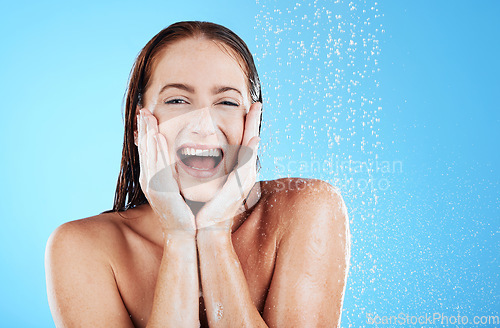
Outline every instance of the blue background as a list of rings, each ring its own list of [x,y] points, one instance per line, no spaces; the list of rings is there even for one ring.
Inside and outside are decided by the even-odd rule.
[[[119,1],[74,3],[60,1],[28,2],[1,2],[0,95],[3,103],[0,123],[1,171],[0,288],[1,327],[53,327],[45,289],[44,254],[46,241],[54,229],[64,222],[94,215],[111,208],[119,169],[123,134],[121,110],[123,94],[135,56],[151,37],[170,23],[181,20],[208,20],[227,26],[243,38],[255,56],[262,82],[265,102],[261,154],[261,180],[287,176],[319,177],[340,188],[349,209],[352,238],[352,259],[342,319],[342,327],[368,326],[368,316],[427,315],[468,316],[499,315],[499,244],[500,202],[498,141],[500,137],[498,44],[500,3],[496,1],[340,1],[290,2],[264,1],[237,3],[226,1],[185,1],[172,3]]]

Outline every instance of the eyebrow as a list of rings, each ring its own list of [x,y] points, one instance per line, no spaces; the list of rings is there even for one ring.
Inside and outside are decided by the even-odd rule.
[[[174,88],[183,90],[192,93],[194,93],[195,89],[191,86],[185,84],[179,83],[170,83],[172,84],[167,84],[162,87],[160,91],[160,94],[169,88]],[[213,95],[214,94],[218,94],[223,93],[227,91],[234,91],[241,95],[242,97],[242,95],[241,91],[236,88],[228,86],[215,86],[212,90]]]
[[[187,85],[178,83],[171,83],[173,84],[168,84],[164,85],[160,91],[160,94],[169,88],[175,88],[187,91],[187,92],[194,93],[194,88],[191,87]]]
[[[237,89],[233,87],[227,86],[217,86],[212,89],[213,94],[219,94],[228,91],[235,91],[242,96],[242,93]]]

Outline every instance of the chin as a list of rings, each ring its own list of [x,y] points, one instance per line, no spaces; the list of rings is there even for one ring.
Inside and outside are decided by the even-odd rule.
[[[195,183],[184,183],[181,180],[181,186],[180,190],[184,198],[191,201],[204,203],[210,201],[217,193],[221,189],[223,184],[226,177],[222,177],[209,181],[210,182],[201,183],[198,181]]]

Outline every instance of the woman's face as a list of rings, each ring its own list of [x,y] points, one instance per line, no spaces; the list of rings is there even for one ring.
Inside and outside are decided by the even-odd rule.
[[[143,104],[158,120],[159,130],[166,138],[169,152],[168,165],[174,165],[174,174],[181,192],[186,199],[202,202],[210,200],[226,181],[227,175],[234,167],[243,135],[245,117],[251,105],[249,92],[245,75],[237,60],[222,48],[223,44],[201,38],[189,38],[175,42],[165,48],[157,62],[148,87],[143,98]]]

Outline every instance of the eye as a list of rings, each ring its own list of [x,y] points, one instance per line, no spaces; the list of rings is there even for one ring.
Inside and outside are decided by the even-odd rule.
[[[228,106],[239,107],[239,104],[231,101],[223,101],[219,103],[219,104]]]
[[[188,103],[183,99],[177,98],[173,99],[163,102],[166,104],[184,104]]]

